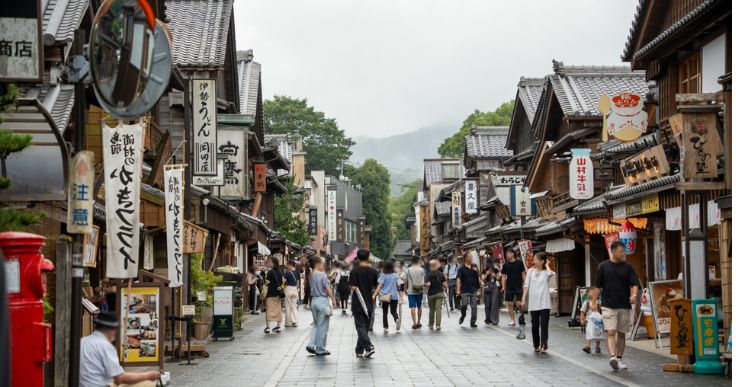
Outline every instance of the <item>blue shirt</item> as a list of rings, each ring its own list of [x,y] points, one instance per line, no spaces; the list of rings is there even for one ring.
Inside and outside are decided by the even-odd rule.
[[[400,280],[399,275],[395,273],[385,274],[386,273],[380,275],[378,282],[381,286],[379,293],[379,297],[383,295],[390,294],[392,300],[399,300],[398,288],[398,284]]]
[[[310,291],[311,297],[327,297],[326,287],[330,286],[330,282],[326,274],[320,271],[321,272],[314,272],[309,276]]]
[[[297,286],[297,281],[299,277],[299,274],[294,270],[290,270],[285,273],[284,277],[286,284],[286,286]]]

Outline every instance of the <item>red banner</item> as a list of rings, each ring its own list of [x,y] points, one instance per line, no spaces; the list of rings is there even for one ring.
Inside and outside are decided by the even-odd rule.
[[[266,163],[254,163],[253,167],[254,171],[254,192],[266,192]]]
[[[617,232],[613,232],[608,234],[604,235],[604,239],[607,251],[608,251],[609,259],[612,257],[610,248],[612,243],[620,240],[619,233]]]

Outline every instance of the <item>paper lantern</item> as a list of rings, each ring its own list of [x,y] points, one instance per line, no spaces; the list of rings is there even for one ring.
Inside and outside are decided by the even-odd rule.
[[[619,234],[620,241],[624,244],[625,252],[628,255],[633,254],[636,246],[636,241],[637,237],[636,235],[636,231],[633,224],[627,220],[622,223]]]

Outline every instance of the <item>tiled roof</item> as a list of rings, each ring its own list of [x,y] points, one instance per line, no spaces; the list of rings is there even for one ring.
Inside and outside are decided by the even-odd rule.
[[[412,240],[397,240],[392,253],[393,257],[400,256],[409,256],[413,255]]]
[[[530,123],[533,122],[540,100],[543,88],[546,81],[544,78],[528,78],[522,77],[518,84],[518,98],[521,102],[523,107],[524,108]]]
[[[501,159],[509,157],[513,155],[512,151],[505,148],[508,131],[508,127],[502,126],[491,126],[489,127],[476,127],[472,129],[470,134],[465,137],[465,153],[467,157],[474,158],[496,158]]]
[[[64,133],[70,118],[74,104],[74,86],[66,84],[58,84],[53,86],[49,85],[21,89],[21,94],[20,98],[30,98],[37,99],[49,113],[53,119],[56,126],[61,133]]]
[[[623,142],[616,140],[606,142],[602,142],[598,144],[599,153],[591,155],[591,158],[598,159],[609,155],[622,154],[628,154],[638,152],[647,149],[656,145],[659,143],[656,132],[641,137],[635,141]]]
[[[44,45],[49,46],[58,42],[63,43],[70,43],[73,39],[75,30],[79,28],[81,21],[87,10],[88,4],[88,0],[47,0],[42,2],[44,6],[42,18],[43,38]]]
[[[554,74],[547,76],[565,116],[601,116],[598,106],[598,102],[601,95],[614,95],[626,91],[635,92],[641,95],[646,95],[648,90],[644,71],[633,71],[627,66],[566,66],[560,62],[553,61]]]
[[[464,176],[464,171],[462,167],[462,164],[459,159],[424,159],[424,183],[426,187],[433,183],[441,182],[443,181],[442,172],[442,167],[443,163],[457,163],[460,169],[458,178]]]
[[[633,52],[635,41],[641,32],[642,25],[644,20],[644,14],[651,0],[639,0],[631,27],[629,30],[629,34],[627,40],[621,59],[624,61],[629,61]]]
[[[604,198],[606,202],[614,201],[625,198],[629,199],[661,191],[669,188],[681,180],[680,174],[676,175],[671,175],[631,187],[625,186],[615,190],[609,191],[604,194]]]
[[[172,51],[175,65],[182,67],[224,67],[227,42],[233,5],[233,0],[169,0],[165,2],[167,18],[170,20],[169,25],[173,38],[173,44]]]
[[[545,236],[555,234],[563,231],[575,224],[577,220],[573,217],[560,221],[555,221],[547,223],[540,227],[535,230],[535,236]]]
[[[572,213],[574,215],[582,215],[601,212],[606,210],[604,198],[605,194],[601,194],[573,208]],[[626,187],[623,185],[611,187],[611,191],[617,190]]]
[[[261,64],[253,61],[253,50],[237,51],[237,75],[239,84],[240,106],[240,113],[255,116],[258,102],[260,82],[261,82]]]

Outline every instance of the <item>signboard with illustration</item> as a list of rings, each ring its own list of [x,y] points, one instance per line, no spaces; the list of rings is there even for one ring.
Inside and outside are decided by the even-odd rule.
[[[693,372],[703,374],[722,374],[723,370],[723,366],[720,362],[718,332],[717,303],[715,299],[697,299],[692,301],[693,313],[693,323],[695,334],[695,354],[696,360],[693,366]]]
[[[620,240],[619,235],[620,234],[616,231],[608,234],[604,235],[604,240],[606,248],[608,252],[609,260],[612,256],[611,249],[611,245],[612,243]]]
[[[681,280],[668,280],[666,281],[653,281],[649,283],[649,291],[653,315],[655,320],[655,324],[658,334],[671,333],[671,321],[673,308],[672,301],[683,298],[683,288]]]
[[[161,318],[163,310],[161,302],[161,288],[159,284],[153,283],[137,283],[130,288],[120,285],[117,290],[119,305],[120,325],[118,347],[123,365],[156,365],[163,366],[163,331],[161,327]]]
[[[591,151],[589,148],[575,148],[570,149],[572,156],[569,167],[569,194],[572,199],[591,199],[594,195],[594,170],[592,161],[589,155]]]
[[[603,141],[608,141],[609,136],[624,142],[636,140],[646,131],[648,123],[648,116],[647,112],[643,110],[644,104],[644,98],[639,94],[632,92],[623,92],[614,96],[602,95],[599,100],[599,108],[603,116]]]

